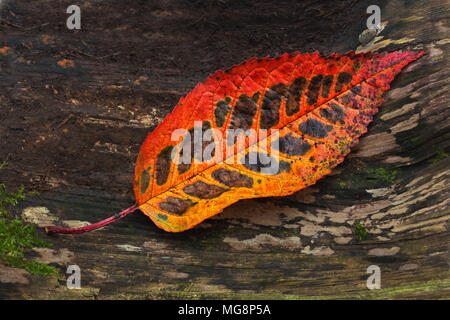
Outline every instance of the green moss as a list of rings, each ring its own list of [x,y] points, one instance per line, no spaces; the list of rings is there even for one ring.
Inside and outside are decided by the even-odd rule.
[[[379,181],[381,181],[388,184],[392,184],[400,173],[400,169],[396,168],[387,169],[385,168],[378,168],[374,169],[371,169],[367,171],[369,179],[373,179]]]
[[[354,233],[355,237],[361,241],[367,238],[367,232],[363,225],[362,225],[357,221],[355,221],[353,226],[354,228]]]
[[[45,264],[25,259],[24,252],[25,248],[42,247],[48,247],[52,245],[37,238],[34,226],[27,224],[11,213],[12,208],[27,197],[37,193],[25,193],[23,185],[15,192],[9,192],[5,185],[0,183],[0,261],[10,266],[22,268],[35,275],[42,275],[57,274],[56,269]],[[4,161],[0,166],[0,170],[7,166]]]
[[[347,185],[347,183],[343,181],[341,181],[340,180],[339,185],[341,188],[345,188]]]
[[[437,152],[435,157],[434,158],[429,160],[429,162],[433,163],[433,164],[438,162],[448,157],[449,155],[448,153],[444,152],[443,148],[441,146]]]

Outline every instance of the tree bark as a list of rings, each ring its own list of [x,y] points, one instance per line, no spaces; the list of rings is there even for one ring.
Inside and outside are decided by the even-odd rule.
[[[0,31],[0,160],[7,160],[10,165],[0,173],[2,182],[12,187],[24,184],[27,190],[38,190],[41,195],[25,202],[19,212],[25,220],[37,224],[39,236],[53,243],[52,249],[37,249],[27,252],[28,257],[58,267],[61,280],[51,277],[40,279],[21,270],[0,265],[0,297],[4,299],[43,298],[153,299],[246,298],[296,299],[317,297],[330,298],[449,298],[449,144],[449,55],[448,22],[450,1],[355,1],[251,2],[211,1],[204,2],[160,1],[131,4],[126,1],[78,1],[82,13],[81,30],[68,30],[66,25],[68,1],[38,1],[14,0],[5,4],[1,10]],[[81,235],[45,235],[42,227],[51,224],[73,227],[102,220],[134,204],[132,189],[135,159],[146,135],[158,125],[182,97],[217,69],[224,69],[252,57],[275,56],[285,52],[311,52],[316,50],[325,55],[333,52],[364,51],[427,50],[427,55],[407,67],[392,83],[379,112],[358,145],[341,165],[315,185],[290,196],[241,201],[191,230],[178,234],[167,233],[159,229],[144,215],[137,213],[100,230]],[[383,30],[365,47],[358,42],[367,20],[366,8],[372,4],[380,5]],[[82,277],[82,290],[68,290],[65,283],[67,265],[80,266]],[[381,290],[367,290],[367,267],[377,265],[381,271]],[[365,228],[368,237],[360,241],[355,233],[355,221]]]

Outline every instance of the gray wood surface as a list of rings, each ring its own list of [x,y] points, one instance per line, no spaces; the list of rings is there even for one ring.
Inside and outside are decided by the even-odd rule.
[[[0,24],[0,48],[8,46],[12,50],[0,55],[0,160],[8,160],[9,165],[0,175],[1,181],[12,187],[24,184],[27,189],[39,191],[41,195],[22,204],[20,211],[25,220],[36,223],[41,237],[53,243],[52,249],[36,249],[26,253],[30,258],[49,263],[58,268],[61,277],[37,278],[21,270],[0,265],[0,297],[4,299],[63,298],[87,299],[254,298],[290,299],[307,298],[450,298],[449,253],[449,138],[449,1],[410,1],[390,0],[380,2],[383,29],[372,42],[362,48],[357,39],[365,27],[365,8],[374,1],[356,1],[252,2],[212,1],[205,2],[171,1],[139,2],[79,1],[82,12],[82,31],[69,31],[65,26],[67,1],[9,1],[2,9]],[[342,164],[314,186],[287,197],[241,201],[193,229],[179,234],[167,233],[159,229],[144,215],[136,214],[98,231],[78,236],[46,236],[41,227],[50,224],[75,226],[99,221],[133,204],[132,184],[136,155],[147,134],[161,122],[177,101],[211,73],[255,56],[277,55],[284,52],[311,51],[344,53],[351,49],[361,51],[426,50],[428,54],[405,69],[393,82],[382,107],[359,144]],[[67,265],[80,265],[82,276],[82,290],[68,290],[65,285]],[[381,268],[381,290],[366,289],[367,269],[372,264]],[[353,233],[355,221],[359,221],[368,231],[367,239],[359,241]],[[64,68],[58,65],[64,58],[73,61],[74,67]]]

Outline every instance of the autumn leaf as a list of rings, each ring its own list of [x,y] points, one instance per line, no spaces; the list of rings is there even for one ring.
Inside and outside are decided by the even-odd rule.
[[[167,231],[178,232],[189,229],[241,199],[288,195],[313,184],[341,162],[362,135],[383,101],[382,96],[395,76],[408,64],[421,56],[424,52],[361,53],[357,54],[351,52],[342,56],[335,54],[324,58],[317,54],[285,54],[276,58],[254,58],[224,71],[220,70],[195,87],[145,140],[138,156],[135,170],[134,191],[137,203],[131,210],[139,209],[153,220],[157,226]],[[186,159],[185,148],[195,149],[195,138],[190,140],[185,137],[195,135],[196,131],[204,132],[209,130],[213,132],[208,142],[200,141],[200,150],[193,150],[186,163],[179,160]],[[236,138],[229,139],[228,132],[256,132],[256,136],[244,136],[244,142],[239,144]],[[269,164],[276,164],[274,171],[268,170]],[[210,152],[209,157],[203,157],[208,146]],[[174,132],[184,132],[178,135],[174,138]],[[252,157],[258,161],[251,163]]]

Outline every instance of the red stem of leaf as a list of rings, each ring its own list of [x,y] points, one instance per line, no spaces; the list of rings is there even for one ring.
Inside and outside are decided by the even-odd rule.
[[[50,226],[44,227],[47,234],[61,233],[64,234],[78,234],[87,232],[95,230],[103,227],[111,223],[119,220],[138,209],[137,204],[113,216],[99,222],[87,226],[76,228],[66,228]]]

